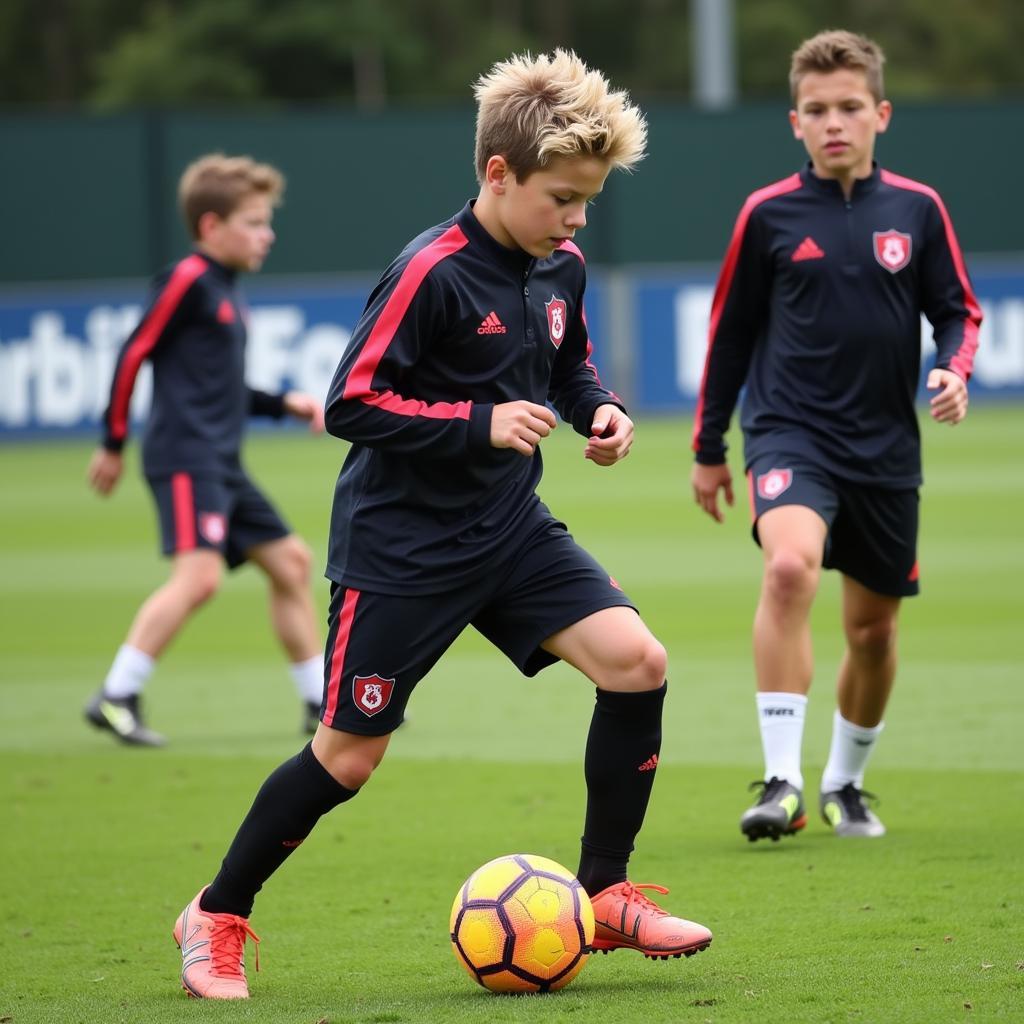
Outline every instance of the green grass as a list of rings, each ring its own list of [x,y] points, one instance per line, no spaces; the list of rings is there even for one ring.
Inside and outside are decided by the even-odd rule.
[[[537,852],[575,867],[582,817],[581,754],[592,698],[589,685],[561,666],[525,681],[476,635],[465,635],[413,697],[410,718],[366,792],[325,820],[261,895],[252,923],[264,942],[249,1004],[193,1003],[177,987],[178,955],[168,933],[179,909],[213,873],[259,782],[299,745],[297,700],[267,625],[261,581],[251,569],[235,574],[167,654],[147,694],[151,721],[173,739],[165,751],[126,751],[83,726],[79,709],[102,677],[138,603],[163,578],[148,495],[132,467],[119,493],[107,503],[91,496],[83,483],[88,443],[0,446],[0,807],[0,1020],[14,1022],[410,1022],[874,1022],[1015,1021],[1024,1018],[1024,712],[1020,696],[1024,665],[1022,410],[978,407],[954,432],[925,423],[926,465],[921,551],[923,594],[903,610],[900,674],[869,777],[890,835],[877,842],[838,841],[814,817],[803,834],[778,844],[745,844],[737,828],[747,782],[761,771],[748,641],[760,570],[742,506],[719,528],[698,513],[689,496],[688,423],[643,421],[631,459],[609,471],[583,461],[582,442],[564,426],[546,444],[545,499],[628,590],[670,652],[664,755],[648,821],[633,859],[634,879],[669,885],[668,907],[708,924],[716,934],[710,950],[690,960],[652,963],[626,952],[595,959],[566,991],[547,997],[500,998],[478,989],[455,963],[445,934],[451,900],[464,877],[481,862],[508,851]],[[330,496],[344,446],[295,434],[252,437],[249,466],[323,560]],[[815,611],[817,678],[806,729],[805,762],[810,800],[826,755],[839,644],[837,579],[827,575]]]

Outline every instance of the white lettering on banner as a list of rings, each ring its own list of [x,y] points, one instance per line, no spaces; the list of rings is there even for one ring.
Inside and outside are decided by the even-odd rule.
[[[327,393],[336,368],[349,343],[351,336],[350,332],[336,324],[323,323],[315,326],[306,332],[298,348],[292,368],[292,378],[297,389],[312,394],[322,401],[326,399]]]
[[[60,428],[97,424],[109,399],[110,384],[120,346],[137,323],[143,309],[135,303],[120,306],[100,305],[89,309],[84,318],[84,339],[67,332],[64,314],[53,310],[41,310],[30,317],[28,337],[0,341],[0,427]],[[247,378],[252,386],[273,392],[294,388],[325,398],[336,367],[349,342],[351,331],[335,323],[319,323],[305,331],[305,313],[299,305],[256,306],[250,312],[250,335],[247,353]],[[136,421],[146,416],[152,397],[152,370],[147,362],[141,369],[133,391],[132,416]]]
[[[990,387],[1018,386],[1024,382],[1024,299],[1010,298],[993,303],[982,303],[984,318],[979,346],[975,360],[973,380]]]
[[[301,332],[305,323],[303,311],[295,306],[274,306],[254,308],[250,314],[249,334],[246,355],[246,377],[251,387],[274,393],[280,391],[282,381],[289,376],[290,348],[293,341]]]
[[[1024,299],[1011,297],[981,303],[984,318],[974,363],[972,381],[989,388],[1011,387],[1018,388],[1024,386]],[[676,292],[674,305],[675,317],[676,383],[679,393],[688,398],[696,398],[699,394],[705,364],[713,289],[702,285],[682,287]],[[932,327],[926,317],[921,316],[921,355],[923,363],[931,359],[935,352]]]
[[[304,333],[305,319],[301,306],[261,306],[251,310],[246,369],[247,380],[252,387],[275,393],[289,387],[312,394],[321,401],[325,399],[332,377],[350,339],[350,332],[339,325],[327,323],[317,324]]]
[[[706,358],[709,322],[714,289],[709,286],[692,286],[680,289],[676,294],[675,306],[676,362],[676,381],[679,392],[688,397],[696,397],[699,393]]]

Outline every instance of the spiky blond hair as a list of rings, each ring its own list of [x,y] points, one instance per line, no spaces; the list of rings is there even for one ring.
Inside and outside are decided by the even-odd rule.
[[[478,107],[476,127],[475,163],[478,182],[483,182],[489,157],[503,155],[520,182],[556,157],[595,156],[608,160],[610,167],[630,170],[644,156],[647,136],[646,120],[624,91],[614,91],[602,73],[591,69],[573,52],[557,48],[552,54],[521,54],[496,64],[475,83],[474,91]]]
[[[185,169],[179,182],[178,197],[181,214],[193,238],[198,238],[198,222],[203,213],[213,212],[224,218],[230,215],[248,196],[256,194],[267,195],[275,206],[279,203],[285,187],[284,176],[271,164],[259,163],[247,156],[227,156],[222,153],[211,153],[198,158]]]
[[[844,69],[864,72],[868,88],[877,103],[884,99],[883,65],[886,59],[880,46],[868,37],[844,30],[826,30],[804,41],[792,55],[789,79],[792,97],[795,103],[799,84],[805,75],[812,72],[827,73]]]

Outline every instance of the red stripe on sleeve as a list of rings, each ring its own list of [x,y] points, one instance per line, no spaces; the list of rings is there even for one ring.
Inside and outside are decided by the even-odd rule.
[[[419,400],[405,398],[390,391],[378,392],[372,388],[373,376],[423,281],[436,264],[462,249],[469,241],[458,226],[454,225],[413,256],[404,270],[373,327],[347,378],[343,397],[348,400],[354,399],[409,417],[420,416],[435,419],[469,419],[472,403],[468,402],[428,404]]]
[[[175,268],[167,284],[149,312],[139,326],[120,363],[112,389],[109,423],[110,436],[119,441],[126,437],[130,401],[136,378],[142,363],[155,346],[168,322],[192,284],[206,269],[208,264],[202,257],[193,254],[181,261]]]
[[[325,726],[331,727],[337,709],[343,668],[357,603],[360,596],[360,591],[347,588],[339,616],[331,660],[331,665],[327,691],[327,700],[323,722]]]
[[[731,287],[749,218],[756,207],[768,200],[798,189],[803,185],[799,172],[756,191],[750,195],[739,213],[723,263],[713,297],[709,327],[707,351],[696,410],[692,449],[698,451],[698,438],[701,431],[707,378],[711,355],[723,309]]]
[[[950,363],[950,368],[966,381],[970,377],[977,348],[982,312],[969,280],[962,252],[947,210],[938,192],[922,183],[882,169],[881,178],[887,184],[926,195],[935,202],[943,222],[947,244],[950,250],[956,272],[963,291],[963,302],[969,313],[964,323],[964,339]]]
[[[172,495],[175,531],[175,552],[180,553],[194,550],[196,546],[195,511],[193,488],[191,477],[186,473],[177,473],[172,476]]]

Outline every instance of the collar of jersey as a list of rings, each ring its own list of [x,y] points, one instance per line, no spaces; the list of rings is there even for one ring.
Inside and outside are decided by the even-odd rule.
[[[805,186],[822,194],[842,198],[842,190],[838,181],[834,179],[823,179],[813,173],[812,165],[809,160],[800,171],[800,177]],[[871,174],[867,178],[855,179],[852,198],[856,198],[868,195],[876,189],[880,181],[881,170],[877,162],[873,162]]]
[[[508,249],[491,236],[476,217],[472,209],[474,200],[470,200],[456,216],[455,221],[474,246],[483,252],[495,262],[509,269],[520,276],[527,274],[535,261],[529,254],[520,249]]]
[[[238,272],[214,259],[206,253],[197,248],[193,250],[193,254],[205,261],[214,273],[223,279],[228,282],[232,282],[236,279]]]

